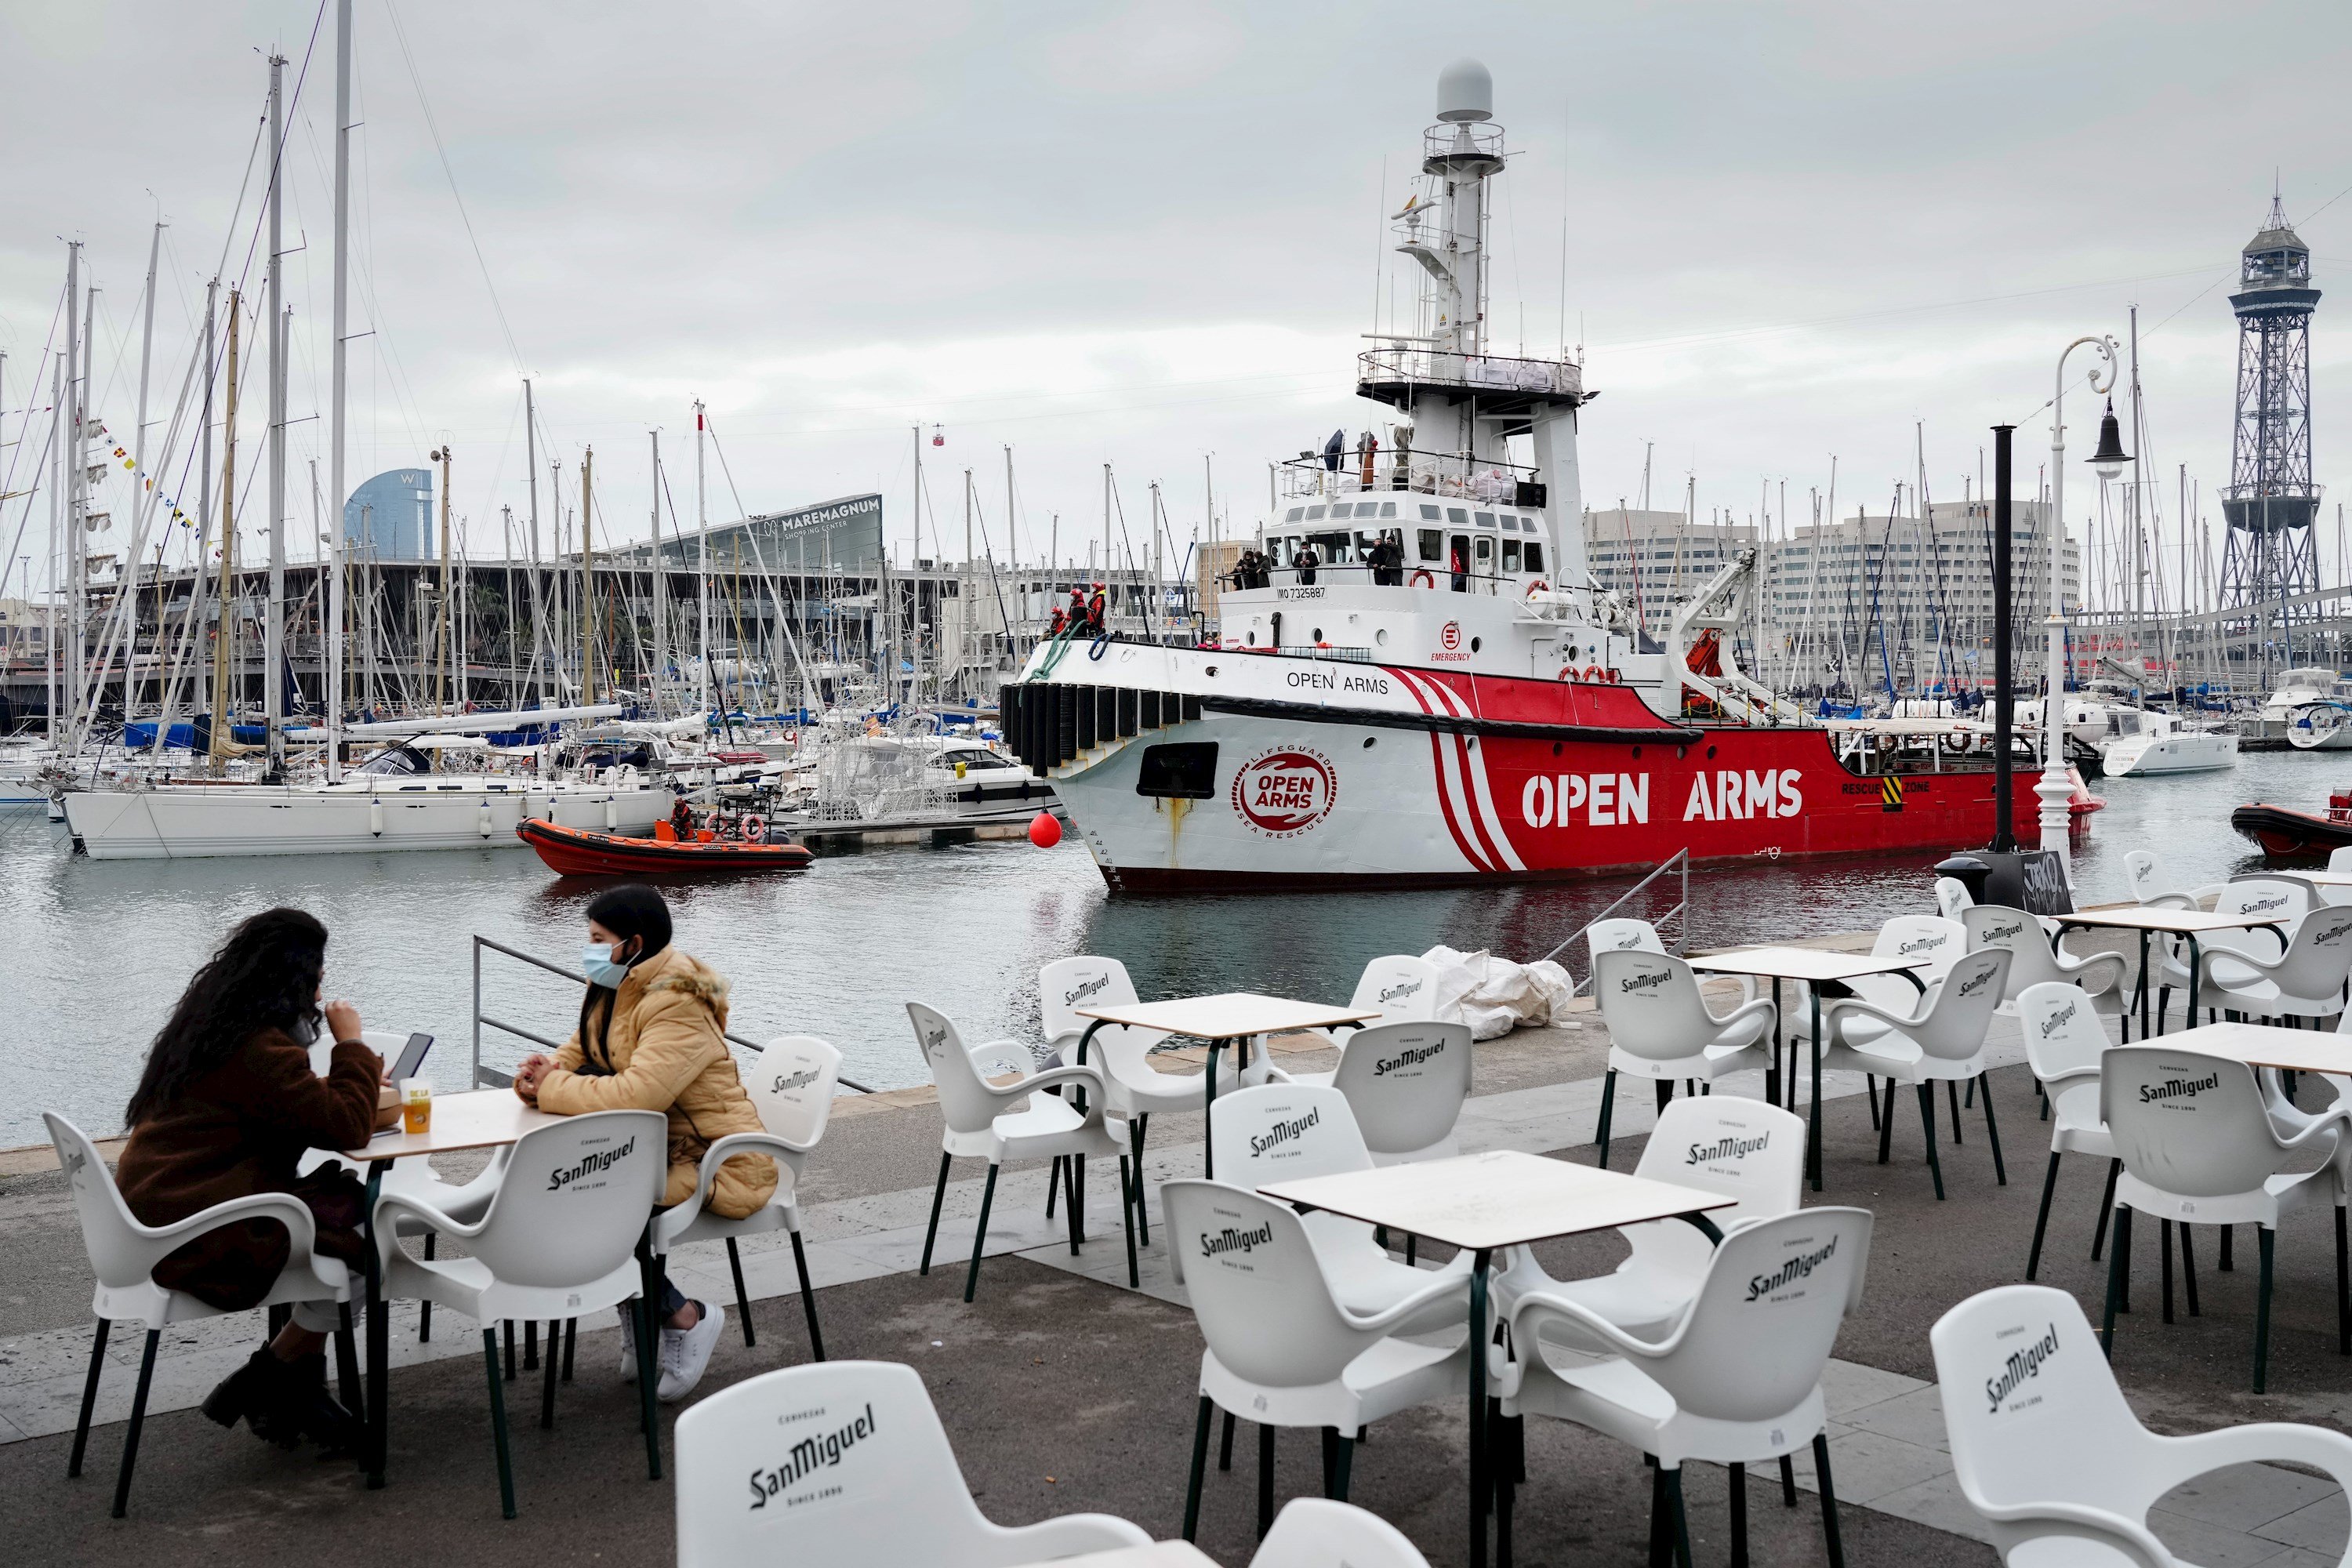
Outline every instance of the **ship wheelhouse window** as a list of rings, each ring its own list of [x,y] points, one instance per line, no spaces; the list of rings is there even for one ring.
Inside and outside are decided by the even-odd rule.
[[[1322,505],[1318,504],[1307,508],[1306,513],[1306,520],[1310,521],[1321,520],[1326,514],[1326,508]]]
[[[1527,572],[1539,574],[1544,571],[1543,548],[1539,542],[1528,541],[1523,545],[1523,567]]]
[[[1304,507],[1293,507],[1288,510],[1284,520],[1288,522],[1297,522],[1302,520],[1304,513]]]
[[[1393,501],[1381,502],[1378,515],[1383,519],[1389,519],[1395,518],[1398,514],[1397,503]]]
[[[1445,509],[1447,521],[1457,527],[1467,526],[1469,520],[1466,509],[1450,507]]]
[[[1509,514],[1501,514],[1499,518],[1500,527],[1507,531],[1516,531],[1518,526],[1518,519]]]
[[[1337,565],[1351,563],[1355,558],[1351,536],[1346,532],[1325,532],[1308,535],[1307,542],[1314,546],[1324,565]]]
[[[1421,503],[1419,507],[1419,514],[1423,521],[1435,521],[1440,520],[1441,514],[1439,507],[1432,504]]]
[[[1426,562],[1436,562],[1443,559],[1442,530],[1424,527],[1416,531],[1418,559]],[[1423,510],[1433,512],[1435,508]]]
[[[1166,742],[1145,747],[1141,754],[1136,788],[1138,795],[1167,799],[1214,799],[1218,746],[1217,742]]]
[[[1516,539],[1507,539],[1501,542],[1502,571],[1507,574],[1515,574],[1520,570],[1520,542]]]
[[[1482,574],[1491,573],[1495,558],[1495,540],[1483,534],[1474,539],[1474,559],[1477,570]]]
[[[1494,513],[1480,511],[1474,514],[1476,525],[1485,529],[1493,529],[1496,525],[1496,518]]]

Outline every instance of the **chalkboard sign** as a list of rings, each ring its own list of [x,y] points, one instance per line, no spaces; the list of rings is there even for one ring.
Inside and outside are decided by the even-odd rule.
[[[2022,910],[2041,916],[2075,912],[2062,856],[2052,850],[2027,850],[2009,854],[1982,851],[1972,852],[1990,868],[1981,902]]]

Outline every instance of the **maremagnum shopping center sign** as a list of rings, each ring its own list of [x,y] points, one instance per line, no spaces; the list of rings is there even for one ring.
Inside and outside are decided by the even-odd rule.
[[[715,570],[799,574],[873,572],[883,559],[883,507],[880,494],[861,494],[837,498],[807,506],[711,526],[709,531],[709,563]],[[664,559],[675,566],[694,567],[701,562],[701,536],[688,525],[674,533],[666,526],[660,546]],[[621,564],[644,564],[650,559],[650,546],[642,542],[612,552],[604,559]]]

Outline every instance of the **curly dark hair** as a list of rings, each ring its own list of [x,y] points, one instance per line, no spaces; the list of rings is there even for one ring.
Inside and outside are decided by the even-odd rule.
[[[125,1110],[126,1125],[135,1127],[147,1116],[170,1108],[192,1085],[225,1062],[259,1029],[291,1029],[319,1018],[317,999],[329,933],[318,919],[298,909],[277,907],[242,921],[194,976],[151,1047],[142,1078]]]

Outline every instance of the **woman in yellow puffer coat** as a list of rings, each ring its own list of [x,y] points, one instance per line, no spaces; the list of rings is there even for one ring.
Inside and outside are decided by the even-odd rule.
[[[667,905],[653,889],[631,884],[603,893],[588,909],[590,943],[583,954],[589,982],[578,1030],[556,1056],[533,1055],[520,1067],[514,1084],[517,1094],[546,1112],[570,1115],[617,1110],[656,1110],[667,1114],[669,1164],[664,1207],[689,1201],[696,1192],[702,1156],[722,1136],[763,1130],[725,1041],[728,983],[707,966],[671,945],[672,923]],[[713,1303],[687,1300],[665,1278],[659,1396],[666,1401],[683,1397],[699,1380],[723,1324],[724,1312]],[[708,1205],[725,1218],[744,1218],[767,1204],[778,1185],[778,1172],[768,1155],[744,1152],[726,1161],[716,1174]],[[635,1363],[626,1310],[622,1312],[624,1377],[634,1377]]]

